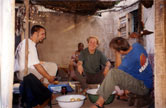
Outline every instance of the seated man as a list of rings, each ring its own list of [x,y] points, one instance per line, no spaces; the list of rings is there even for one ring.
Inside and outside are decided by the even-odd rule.
[[[153,82],[152,78],[153,78],[151,65],[150,65],[148,60],[147,53],[143,47],[138,43],[136,43],[131,46],[129,44],[127,40],[121,37],[117,37],[113,39],[112,39],[109,45],[115,52],[116,58],[116,67],[117,65],[118,69],[111,69],[103,81],[97,93],[99,94],[99,98],[96,103],[96,104],[91,107],[92,108],[102,108],[104,102],[112,93],[115,89],[115,86],[117,86],[121,89],[126,90],[128,90],[133,93],[139,95],[145,95],[149,93],[150,89],[154,88],[153,87]],[[124,55],[124,57],[121,61],[121,55]]]
[[[77,78],[75,74],[75,72],[77,69],[78,55],[79,57],[80,53],[84,48],[84,44],[82,43],[78,43],[78,50],[75,51],[71,58],[69,66],[69,70],[70,78],[74,80],[77,80]]]
[[[41,80],[46,80],[45,83],[53,83],[56,75],[57,69],[57,65],[54,63],[45,62],[41,62],[39,61],[36,46],[36,44],[44,40],[45,39],[45,35],[46,33],[45,28],[39,25],[34,25],[31,30],[31,35],[29,40],[28,38],[28,71],[27,75],[24,74],[25,66],[25,43],[26,43],[25,39],[19,44],[16,50],[15,61],[15,71],[19,71],[18,76],[19,80],[23,80],[26,77],[26,80],[28,75],[29,76],[32,76],[30,79],[33,77],[35,77],[32,79],[38,79],[34,81]],[[41,97],[37,98],[40,99],[40,98]],[[49,91],[48,93],[50,94]],[[30,78],[28,77],[28,79]],[[27,82],[29,81],[25,81]],[[44,94],[46,95],[48,94]],[[49,96],[45,96],[47,97]],[[32,82],[33,84],[33,81]]]
[[[107,73],[110,67],[110,63],[102,52],[97,49],[97,48],[99,44],[99,39],[98,41],[97,37],[89,37],[87,40],[88,44],[88,48],[87,48],[82,51],[81,51],[77,65],[78,65],[78,72],[76,72],[76,73],[78,80],[81,84],[81,86],[84,91],[88,88],[88,84],[99,84],[103,81],[104,77]]]

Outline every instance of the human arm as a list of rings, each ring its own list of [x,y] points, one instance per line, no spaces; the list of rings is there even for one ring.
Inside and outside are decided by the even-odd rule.
[[[107,60],[106,65],[104,69],[104,73],[103,71],[104,76],[106,76],[109,70],[111,65],[109,61],[108,62]]]
[[[74,68],[78,66],[77,65],[73,60],[74,59],[71,59],[69,65],[68,69],[69,67],[69,73],[67,74],[70,74],[73,70],[74,72]]]
[[[28,61],[28,68],[30,68],[35,67],[35,68],[39,74],[41,74],[44,78],[48,79],[48,80],[51,84],[54,80],[54,77],[49,75],[42,65],[44,62],[41,62],[39,61],[37,52],[36,45],[33,41],[29,39],[29,46]],[[26,48],[21,48],[23,49],[21,53],[23,55],[24,55],[25,49]],[[23,46],[25,46],[24,44]]]
[[[37,71],[45,78],[51,83],[53,83],[55,78],[55,76],[50,76],[41,64],[39,63],[40,64],[35,64],[34,66]]]
[[[83,67],[83,62],[85,59],[85,54],[83,50],[78,57],[77,68],[78,72],[82,75],[84,70]]]
[[[105,66],[104,69],[103,73],[105,77],[106,75],[107,74],[109,70],[111,65],[109,61],[103,53],[101,53],[101,58],[100,62],[101,60],[101,65]]]
[[[115,51],[115,67],[118,68],[120,66],[121,62],[121,54],[117,51]]]
[[[74,68],[77,67],[76,57],[75,52],[74,52],[71,57],[69,65],[69,72],[75,71],[74,70]]]
[[[79,59],[80,52],[76,51],[75,54],[75,62],[77,63]]]
[[[83,65],[82,61],[78,61],[77,66],[78,71],[82,76],[83,70],[83,68],[82,63]]]

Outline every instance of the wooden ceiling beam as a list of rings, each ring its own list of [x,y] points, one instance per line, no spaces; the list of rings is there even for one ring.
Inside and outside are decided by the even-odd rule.
[[[93,14],[98,10],[106,9],[111,8],[115,5],[116,2],[110,1],[57,1],[59,0],[55,1],[57,0],[52,1],[44,0],[40,1],[42,0],[35,0],[37,1],[33,1],[32,4],[37,5],[42,5],[46,7],[47,8],[53,9],[57,11],[60,11],[79,14],[85,15],[84,14],[86,15],[87,14]]]

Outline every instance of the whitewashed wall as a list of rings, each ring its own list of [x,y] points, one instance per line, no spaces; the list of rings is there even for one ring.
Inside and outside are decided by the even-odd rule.
[[[2,17],[0,17],[0,81],[1,81],[1,55],[2,51],[1,53],[2,45]],[[1,3],[2,5],[2,0],[0,2],[0,16],[2,16],[2,6]],[[0,106],[1,108],[2,104],[1,101],[2,103],[1,93],[1,92],[0,91]],[[1,91],[1,82],[0,84],[0,90]]]
[[[38,47],[39,56],[40,60],[56,62],[58,66],[67,67],[69,63],[72,53],[77,49],[77,45],[79,42],[83,42],[85,46],[86,47],[87,47],[87,43],[86,39],[90,36],[94,35],[98,37],[100,41],[100,45],[99,48],[108,58],[112,58],[112,56],[109,49],[109,43],[112,38],[113,37],[117,35],[117,21],[113,21],[117,19],[113,17],[117,15],[114,13],[106,12],[101,14],[103,15],[101,16],[81,16],[72,14],[62,13],[42,13],[44,14],[48,16],[48,17],[43,18],[39,18],[37,15],[35,19],[39,22],[43,22],[42,26],[43,25],[46,27],[47,31],[47,37],[43,44],[39,44]]]
[[[1,0],[0,3],[0,39],[0,108],[12,108],[12,97],[13,85],[14,63],[14,19],[15,1],[13,0]]]
[[[59,65],[57,66],[67,67],[69,63],[70,58],[73,52],[77,49],[77,45],[79,42],[83,42],[86,48],[87,44],[86,40],[89,36],[94,35],[98,37],[100,41],[101,44],[100,44],[99,48],[106,56],[112,60],[114,60],[114,54],[110,51],[109,47],[109,43],[112,38],[116,36],[118,36],[118,27],[119,17],[123,16],[134,10],[138,9],[138,3],[135,3],[135,4],[124,9],[116,12],[103,12],[101,16],[93,15],[95,16],[81,16],[73,14],[58,12],[43,12],[38,14],[40,15],[33,16],[38,25],[40,22],[47,30],[47,38],[43,43],[38,45],[39,58],[43,61],[50,61],[55,62]],[[148,16],[148,19],[145,25],[145,28],[154,30],[154,21],[153,16],[154,13],[153,8],[149,8],[151,9],[144,9],[143,16],[145,20]],[[154,47],[154,36],[152,33],[152,36],[146,36],[145,40],[146,46],[148,53],[154,52],[153,45]],[[48,17],[38,17],[41,16],[44,15]],[[136,40],[130,40],[132,42],[131,43]],[[152,17],[150,17],[149,13],[150,15],[151,13]]]

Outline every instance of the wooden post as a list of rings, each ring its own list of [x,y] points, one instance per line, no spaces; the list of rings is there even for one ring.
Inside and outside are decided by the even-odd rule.
[[[155,0],[155,61],[154,59],[155,69],[154,73],[155,77],[154,82],[155,98],[155,108],[166,108],[166,0]]]
[[[1,82],[0,87],[0,108],[12,108],[12,100],[13,84],[14,66],[14,37],[15,32],[14,31],[15,13],[15,0],[0,0],[0,84]]]
[[[2,50],[1,52],[2,46],[2,17],[0,17],[0,81],[1,83],[1,61],[2,63],[1,58]],[[0,16],[2,16],[2,8],[3,10],[2,5],[2,0],[0,2]],[[2,92],[0,92],[0,103],[0,107],[2,107],[2,99],[1,96],[2,98],[1,94]],[[1,88],[2,85],[1,84],[0,82],[0,91],[2,91]]]
[[[24,75],[27,75],[28,71],[28,44],[29,30],[29,0],[24,0],[25,7],[26,9],[25,22],[25,37],[26,41],[25,50],[25,68]]]
[[[138,33],[141,34],[142,28],[141,22],[142,20],[142,6],[141,2],[139,2],[138,15]],[[143,37],[139,37],[138,40],[139,43],[144,46],[144,41]]]

